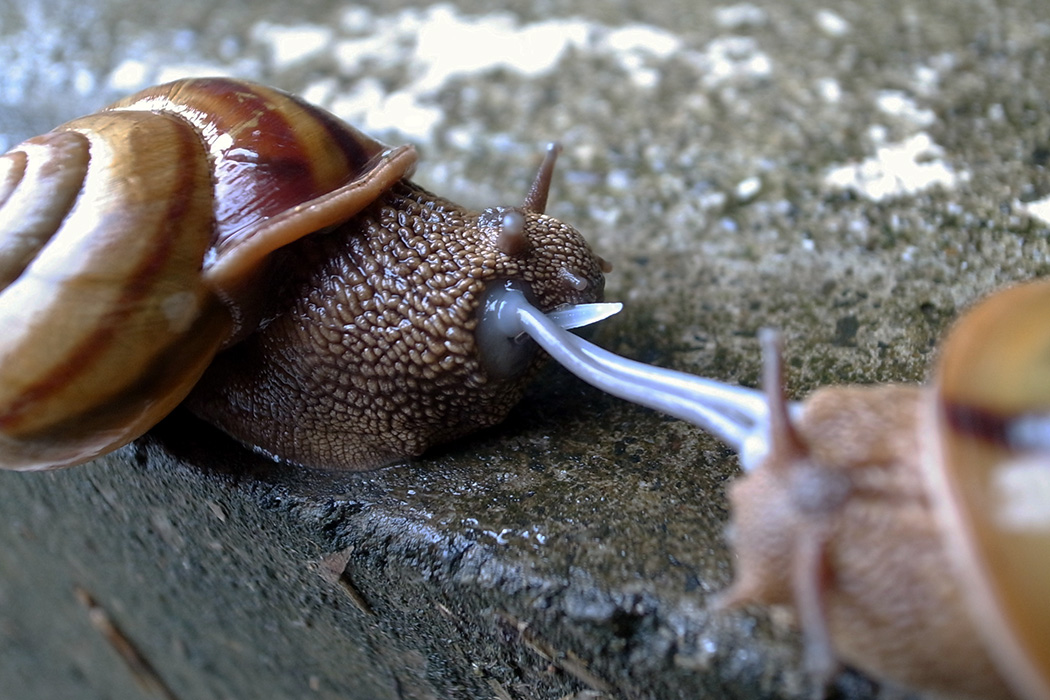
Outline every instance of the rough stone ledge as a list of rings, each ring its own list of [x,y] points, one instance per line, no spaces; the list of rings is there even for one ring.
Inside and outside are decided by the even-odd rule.
[[[797,638],[782,613],[761,609],[711,616],[704,605],[732,576],[724,539],[726,482],[737,473],[734,456],[694,428],[604,397],[553,371],[505,425],[402,467],[353,476],[287,469],[247,452],[179,413],[137,444],[85,467],[49,474],[0,474],[0,693],[12,698],[389,698],[588,698],[804,697],[811,691],[798,669]],[[972,301],[1004,284],[1050,273],[1047,43],[1045,0],[801,3],[525,2],[497,2],[523,30],[559,20],[675,41],[674,53],[573,49],[540,76],[491,69],[454,77],[420,103],[441,113],[417,173],[420,183],[468,205],[520,200],[542,143],[555,136],[566,142],[551,213],[576,225],[616,267],[607,290],[628,307],[598,331],[601,345],[634,358],[754,386],[758,375],[757,328],[772,325],[785,330],[792,396],[832,383],[922,380],[942,332]],[[144,62],[148,77],[213,67],[301,92],[333,82],[332,100],[374,84],[336,60],[337,43],[383,27],[394,38],[415,15],[402,2],[361,4],[362,29],[346,22],[343,3],[51,1],[0,4],[0,137],[10,144],[119,96],[128,68]],[[309,25],[333,29],[331,42],[310,59],[282,66],[258,37]],[[862,180],[888,151],[912,174],[930,166],[948,186],[921,187],[901,179],[894,197]],[[409,41],[388,41],[377,65],[391,87],[411,86],[420,61]],[[842,697],[899,696],[845,673],[833,690]],[[455,9],[463,23],[492,15],[493,3],[465,0]],[[146,691],[115,649],[124,640]]]
[[[507,427],[410,465],[363,474],[336,474],[290,469],[249,453],[186,414],[178,413],[140,442],[84,467],[52,473],[2,474],[1,508],[10,533],[1,552],[0,649],[9,697],[134,697],[135,674],[118,652],[113,631],[100,630],[75,592],[84,591],[175,698],[273,697],[416,698],[585,698],[801,697],[809,688],[797,669],[795,638],[786,620],[764,614],[710,615],[703,607],[712,580],[728,580],[728,560],[721,542],[703,531],[726,516],[719,495],[697,507],[698,491],[711,485],[717,494],[724,474],[713,474],[705,486],[666,471],[625,442],[614,450],[628,455],[629,469],[581,452],[554,460],[543,445],[571,437],[574,429],[551,422],[567,416],[522,408]],[[539,402],[589,403],[638,422],[663,419],[610,402],[572,383],[555,393],[533,397]],[[854,675],[844,675],[837,684],[848,697],[869,697],[874,686]],[[39,658],[53,660],[42,675]]]

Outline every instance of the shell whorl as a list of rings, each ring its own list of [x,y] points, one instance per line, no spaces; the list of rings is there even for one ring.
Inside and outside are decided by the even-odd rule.
[[[0,327],[13,330],[0,341],[0,425],[5,441],[17,436],[38,451],[56,452],[72,424],[91,426],[90,451],[108,443],[114,431],[139,431],[138,411],[126,407],[147,385],[154,404],[175,406],[171,391],[184,394],[189,388],[161,366],[175,359],[182,375],[202,372],[206,363],[192,361],[178,344],[192,327],[223,327],[223,312],[210,303],[211,294],[200,281],[200,263],[209,245],[211,213],[210,177],[198,140],[176,119],[129,113],[118,117],[94,115],[69,123],[63,132],[43,136],[24,151],[27,174],[36,170],[57,172],[55,178],[44,177],[47,192],[70,205],[61,218],[50,217],[36,226],[4,231],[3,240],[22,250],[33,248],[33,258],[21,267],[24,256],[12,255],[7,268],[23,267],[0,294]],[[35,182],[17,186],[0,211],[0,217],[20,216],[24,191]],[[99,431],[91,419],[100,404],[113,407],[107,413],[120,415],[117,426]],[[215,352],[219,341],[190,343],[193,351]],[[162,158],[146,157],[160,141],[167,149]]]

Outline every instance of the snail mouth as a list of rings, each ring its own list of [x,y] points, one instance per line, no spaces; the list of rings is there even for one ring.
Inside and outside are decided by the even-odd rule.
[[[539,346],[510,319],[504,308],[509,293],[515,292],[521,294],[532,304],[537,303],[530,285],[518,280],[501,280],[488,284],[481,297],[478,312],[478,324],[474,334],[479,351],[481,364],[489,376],[497,380],[507,380],[519,376],[528,370],[538,354]]]
[[[539,346],[525,331],[517,315],[522,305],[536,307],[535,296],[528,284],[517,280],[502,280],[488,285],[481,299],[478,324],[475,334],[482,365],[490,376],[498,380],[512,379],[527,371],[538,353]],[[564,330],[589,326],[618,312],[623,305],[610,303],[562,304],[545,314],[549,322]],[[532,308],[535,313],[542,314],[537,308]]]

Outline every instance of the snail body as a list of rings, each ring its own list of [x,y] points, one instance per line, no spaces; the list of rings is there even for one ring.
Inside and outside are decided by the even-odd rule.
[[[943,344],[933,383],[928,386],[827,387],[817,391],[793,412],[783,398],[779,350],[767,341],[765,382],[770,411],[768,453],[753,470],[730,486],[732,546],[737,557],[737,579],[719,600],[721,607],[752,603],[793,605],[802,628],[808,666],[820,677],[828,677],[837,658],[885,680],[945,697],[1042,699],[1050,695],[1050,430],[1050,282],[1027,283],[995,294],[963,317]]]
[[[803,636],[805,665],[819,684],[828,680],[840,661],[898,685],[944,695],[991,699],[1010,697],[1003,679],[991,659],[975,619],[968,612],[963,583],[954,571],[920,468],[919,424],[926,392],[914,386],[832,387],[818,391],[805,402],[802,415],[794,426],[801,452],[782,452],[778,445],[758,468],[730,484],[731,536],[736,574],[733,586],[718,597],[716,607],[723,609],[749,604],[782,605],[794,608]]]
[[[470,211],[421,189],[407,178],[417,161],[412,146],[391,148],[293,96],[249,82],[200,78],[154,87],[18,145],[0,159],[0,372],[0,467],[35,470],[81,463],[136,438],[191,394],[190,409],[262,452],[306,466],[358,469],[380,466],[502,419],[538,365],[531,347],[481,339],[481,308],[488,289],[516,280],[544,310],[601,298],[603,265],[575,230],[543,214],[556,151],[551,149],[523,206]]]

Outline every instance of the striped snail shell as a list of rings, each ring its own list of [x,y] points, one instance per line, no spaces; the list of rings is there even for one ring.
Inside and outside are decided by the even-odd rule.
[[[480,310],[487,290],[516,280],[543,310],[601,298],[604,266],[575,230],[543,214],[555,155],[551,150],[523,206],[471,211],[433,195],[406,179],[417,159],[412,146],[387,147],[323,111],[283,92],[232,79],[194,79],[156,86],[21,144],[0,158],[0,414],[0,468],[37,469],[78,464],[127,443],[155,424],[193,391],[190,408],[243,442],[286,461],[317,467],[359,469],[378,467],[502,419],[539,362],[531,346],[510,347],[506,340],[484,341]]]

